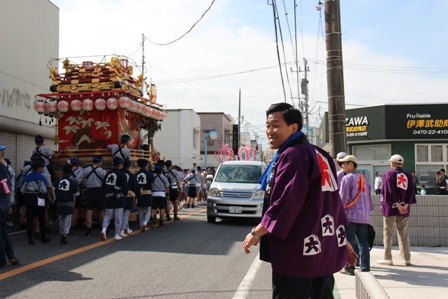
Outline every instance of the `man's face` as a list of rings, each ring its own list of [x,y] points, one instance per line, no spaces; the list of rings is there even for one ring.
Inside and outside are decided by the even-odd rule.
[[[288,125],[284,120],[282,112],[274,112],[276,113],[269,114],[267,118],[266,125],[266,132],[271,149],[277,149],[281,147],[287,140],[290,136],[298,131],[298,124],[294,124]]]
[[[354,170],[355,170],[353,162],[349,161],[345,161],[343,162],[339,162],[341,163],[341,167],[342,169],[345,173],[349,173],[353,171]]]

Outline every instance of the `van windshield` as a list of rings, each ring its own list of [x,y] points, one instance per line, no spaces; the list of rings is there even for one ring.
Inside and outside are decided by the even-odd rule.
[[[215,182],[240,183],[256,183],[260,177],[262,173],[262,167],[255,165],[238,165],[232,164],[234,165],[222,165],[219,170],[216,177]]]

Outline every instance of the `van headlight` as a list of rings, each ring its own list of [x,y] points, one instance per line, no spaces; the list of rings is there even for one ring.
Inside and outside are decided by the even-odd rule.
[[[221,192],[216,188],[212,188],[208,191],[208,195],[212,197],[220,197],[221,199]]]
[[[258,190],[260,191],[256,191],[254,194],[253,198],[264,198],[265,192],[264,190]]]

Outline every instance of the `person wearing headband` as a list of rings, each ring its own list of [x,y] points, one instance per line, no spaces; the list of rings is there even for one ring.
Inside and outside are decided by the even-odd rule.
[[[138,159],[137,164],[140,169],[137,173],[136,176],[138,188],[140,190],[141,196],[137,200],[138,214],[138,218],[139,224],[141,228],[141,232],[144,232],[151,227],[153,227],[150,217],[151,217],[152,195],[152,186],[154,182],[154,176],[150,169],[150,162],[146,159]]]
[[[51,159],[54,158],[58,158],[63,152],[64,151],[56,152],[55,152],[47,146],[46,146],[44,141],[44,137],[38,134],[35,138],[35,142],[36,146],[32,151],[32,155],[37,155],[43,158],[46,166],[51,175],[52,179],[56,178],[55,177],[55,174],[53,169],[51,165]]]
[[[86,224],[86,231],[85,236],[91,236],[92,219],[93,211],[96,208],[98,212],[99,221],[102,223],[104,218],[105,204],[104,195],[101,187],[102,181],[106,174],[106,171],[102,168],[103,160],[102,156],[95,155],[92,159],[93,165],[87,167],[81,172],[76,176],[76,181],[78,185],[82,187],[82,184],[85,184],[84,188],[86,189],[84,193],[86,201],[86,214],[85,218]]]
[[[108,145],[108,149],[110,149],[111,150],[112,158],[116,157],[120,157],[124,160],[130,159],[130,149],[128,148],[130,141],[130,136],[126,134],[125,134],[120,137],[120,144],[112,144]]]
[[[108,171],[103,179],[101,187],[105,198],[105,214],[100,235],[101,240],[105,240],[107,239],[106,235],[107,229],[112,219],[114,219],[115,240],[121,240],[120,231],[123,218],[123,213],[126,202],[126,196],[133,194],[128,185],[126,176],[122,170],[123,169],[124,159],[115,156],[112,161],[112,167],[110,171]]]

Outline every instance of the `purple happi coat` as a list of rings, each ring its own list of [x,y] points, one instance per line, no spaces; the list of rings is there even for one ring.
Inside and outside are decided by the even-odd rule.
[[[381,191],[381,210],[383,216],[396,216],[409,217],[410,209],[410,205],[416,203],[415,194],[415,189],[413,183],[413,179],[411,174],[403,171],[401,168],[397,168],[387,171],[384,175],[384,180],[383,185]],[[400,214],[396,206],[398,204],[409,204],[408,213],[404,214]]]
[[[348,251],[346,247],[345,227],[348,223],[339,194],[335,166],[332,158],[323,150],[307,142],[305,137],[300,139],[280,154],[272,171],[269,186],[266,192],[263,218],[261,223],[270,233],[262,237],[260,251],[260,258],[271,263],[273,271],[279,274],[301,278],[313,278],[332,274],[342,269],[348,258]]]

